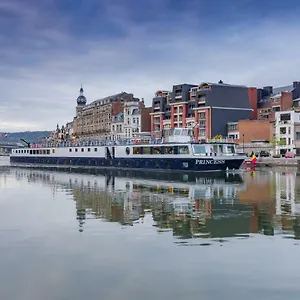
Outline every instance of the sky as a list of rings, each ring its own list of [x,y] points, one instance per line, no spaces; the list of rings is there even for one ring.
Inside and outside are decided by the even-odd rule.
[[[53,130],[57,123],[61,125],[73,120],[77,97],[82,83],[88,102],[123,91],[134,94],[137,98],[144,98],[146,104],[150,105],[155,92],[160,89],[171,90],[174,84],[186,83],[199,84],[206,81],[215,82],[222,80],[227,83],[261,87],[267,85],[278,86],[287,85],[300,80],[299,32],[300,26],[299,12],[300,6],[295,0],[144,0],[0,0],[0,89],[2,94],[0,100],[0,132],[34,130]]]

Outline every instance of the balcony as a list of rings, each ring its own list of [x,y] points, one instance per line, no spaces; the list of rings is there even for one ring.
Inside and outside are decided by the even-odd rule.
[[[174,95],[175,99],[181,99],[182,97],[182,93],[175,93]]]

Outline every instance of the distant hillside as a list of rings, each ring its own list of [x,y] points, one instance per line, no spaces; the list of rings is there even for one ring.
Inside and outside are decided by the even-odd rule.
[[[20,139],[23,139],[27,141],[32,143],[49,136],[51,132],[52,131],[28,131],[24,132],[19,132],[7,133],[9,137],[5,138],[4,139],[4,134],[5,136],[6,132],[0,132],[0,142],[6,141],[13,142],[20,142]]]

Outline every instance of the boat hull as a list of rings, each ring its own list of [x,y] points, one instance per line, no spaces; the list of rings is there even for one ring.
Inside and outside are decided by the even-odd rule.
[[[201,172],[214,171],[236,170],[240,168],[244,160],[245,159],[239,157],[233,158],[218,159],[208,158],[200,158],[202,159],[194,158],[160,158],[162,159],[154,158],[117,158],[111,159],[91,157],[58,157],[36,156],[11,156],[10,159],[11,163],[15,163],[35,165],[49,165],[75,167],[82,166],[80,167],[100,168],[98,167],[109,168],[138,169],[165,170]]]

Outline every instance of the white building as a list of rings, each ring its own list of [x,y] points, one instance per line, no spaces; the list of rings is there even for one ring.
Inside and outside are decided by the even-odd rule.
[[[135,135],[140,133],[141,131],[141,120],[142,116],[140,107],[139,102],[128,102],[124,104],[124,138],[127,139],[132,139]]]
[[[111,127],[111,139],[115,141],[118,140],[124,139],[124,111],[121,111],[119,114],[115,115],[112,116]]]
[[[296,150],[298,147],[300,151],[300,112],[295,111],[291,110],[289,111],[281,111],[275,113],[275,138],[276,142],[275,151],[278,154],[283,154],[287,152],[291,152],[296,154],[300,154]]]

